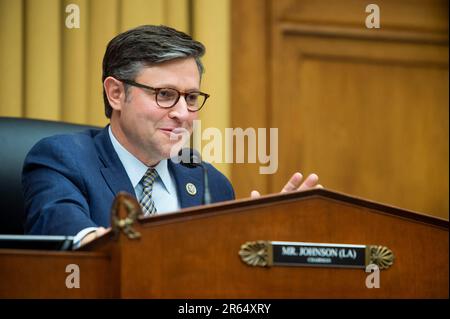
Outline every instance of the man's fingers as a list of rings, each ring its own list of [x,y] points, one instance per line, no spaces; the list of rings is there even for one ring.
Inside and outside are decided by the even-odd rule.
[[[323,188],[323,186],[318,183],[319,179],[318,175],[313,173],[308,176],[302,184],[303,176],[300,172],[294,173],[290,179],[281,191],[281,193],[295,191],[299,191],[311,189],[316,188]],[[261,196],[259,192],[255,190],[253,190],[250,195],[251,199],[257,198]]]
[[[105,233],[106,233],[109,228],[107,229],[106,229],[103,227],[99,227],[96,231],[96,237],[99,237]]]
[[[288,182],[283,188],[281,191],[282,193],[286,192],[295,191],[300,187],[303,177],[301,173],[297,172],[293,174],[293,175]]]
[[[309,189],[314,188],[318,185],[319,178],[316,174],[312,173],[314,174],[310,174],[298,189],[299,190],[305,190]]]
[[[84,236],[80,242],[80,247],[85,245],[92,241],[96,238],[96,231],[94,231],[89,233],[85,236]]]
[[[255,190],[253,190],[250,195],[250,196],[252,199],[259,198],[261,196],[259,192]]]
[[[96,229],[96,230],[89,233],[82,239],[80,243],[80,247],[85,245],[92,241],[101,236],[105,233],[111,229],[110,227],[106,229],[104,227],[100,227]]]

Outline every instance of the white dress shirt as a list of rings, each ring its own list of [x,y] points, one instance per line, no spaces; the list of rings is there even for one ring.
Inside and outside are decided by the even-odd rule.
[[[154,168],[158,173],[158,177],[153,184],[152,195],[157,210],[157,214],[176,211],[180,208],[174,177],[170,173],[168,169],[168,160],[166,159],[160,161]],[[143,185],[139,183],[149,167],[148,167],[129,152],[117,141],[113,134],[110,125],[108,128],[110,138],[114,148],[127,173],[135,192],[137,199],[141,198],[143,191]]]

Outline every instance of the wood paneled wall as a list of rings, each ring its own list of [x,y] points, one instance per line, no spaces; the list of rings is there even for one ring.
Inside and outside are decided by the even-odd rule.
[[[233,164],[232,178],[239,197],[247,196],[252,188],[267,193],[279,191],[292,173],[298,170],[305,174],[317,172],[323,185],[327,188],[396,206],[442,217],[448,218],[449,165],[448,84],[448,2],[439,0],[431,1],[376,1],[380,9],[381,29],[367,29],[365,25],[367,2],[358,0],[333,1],[283,0],[257,0],[232,1],[232,127],[275,127],[279,129],[278,171],[271,175],[259,175],[259,164]]]

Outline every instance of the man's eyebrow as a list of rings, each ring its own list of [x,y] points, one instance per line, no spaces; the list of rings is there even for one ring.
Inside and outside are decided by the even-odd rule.
[[[174,85],[170,84],[160,84],[156,85],[148,85],[154,88],[168,88],[175,89],[181,92],[200,92],[200,88],[196,87],[197,88],[192,88],[184,90],[182,90],[178,87]]]

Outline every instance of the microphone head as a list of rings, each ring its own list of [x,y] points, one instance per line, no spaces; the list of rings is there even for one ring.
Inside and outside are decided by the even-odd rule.
[[[184,148],[179,151],[178,155],[178,159],[181,164],[188,167],[193,168],[202,164],[200,163],[202,162],[200,153],[196,150],[191,148]]]

